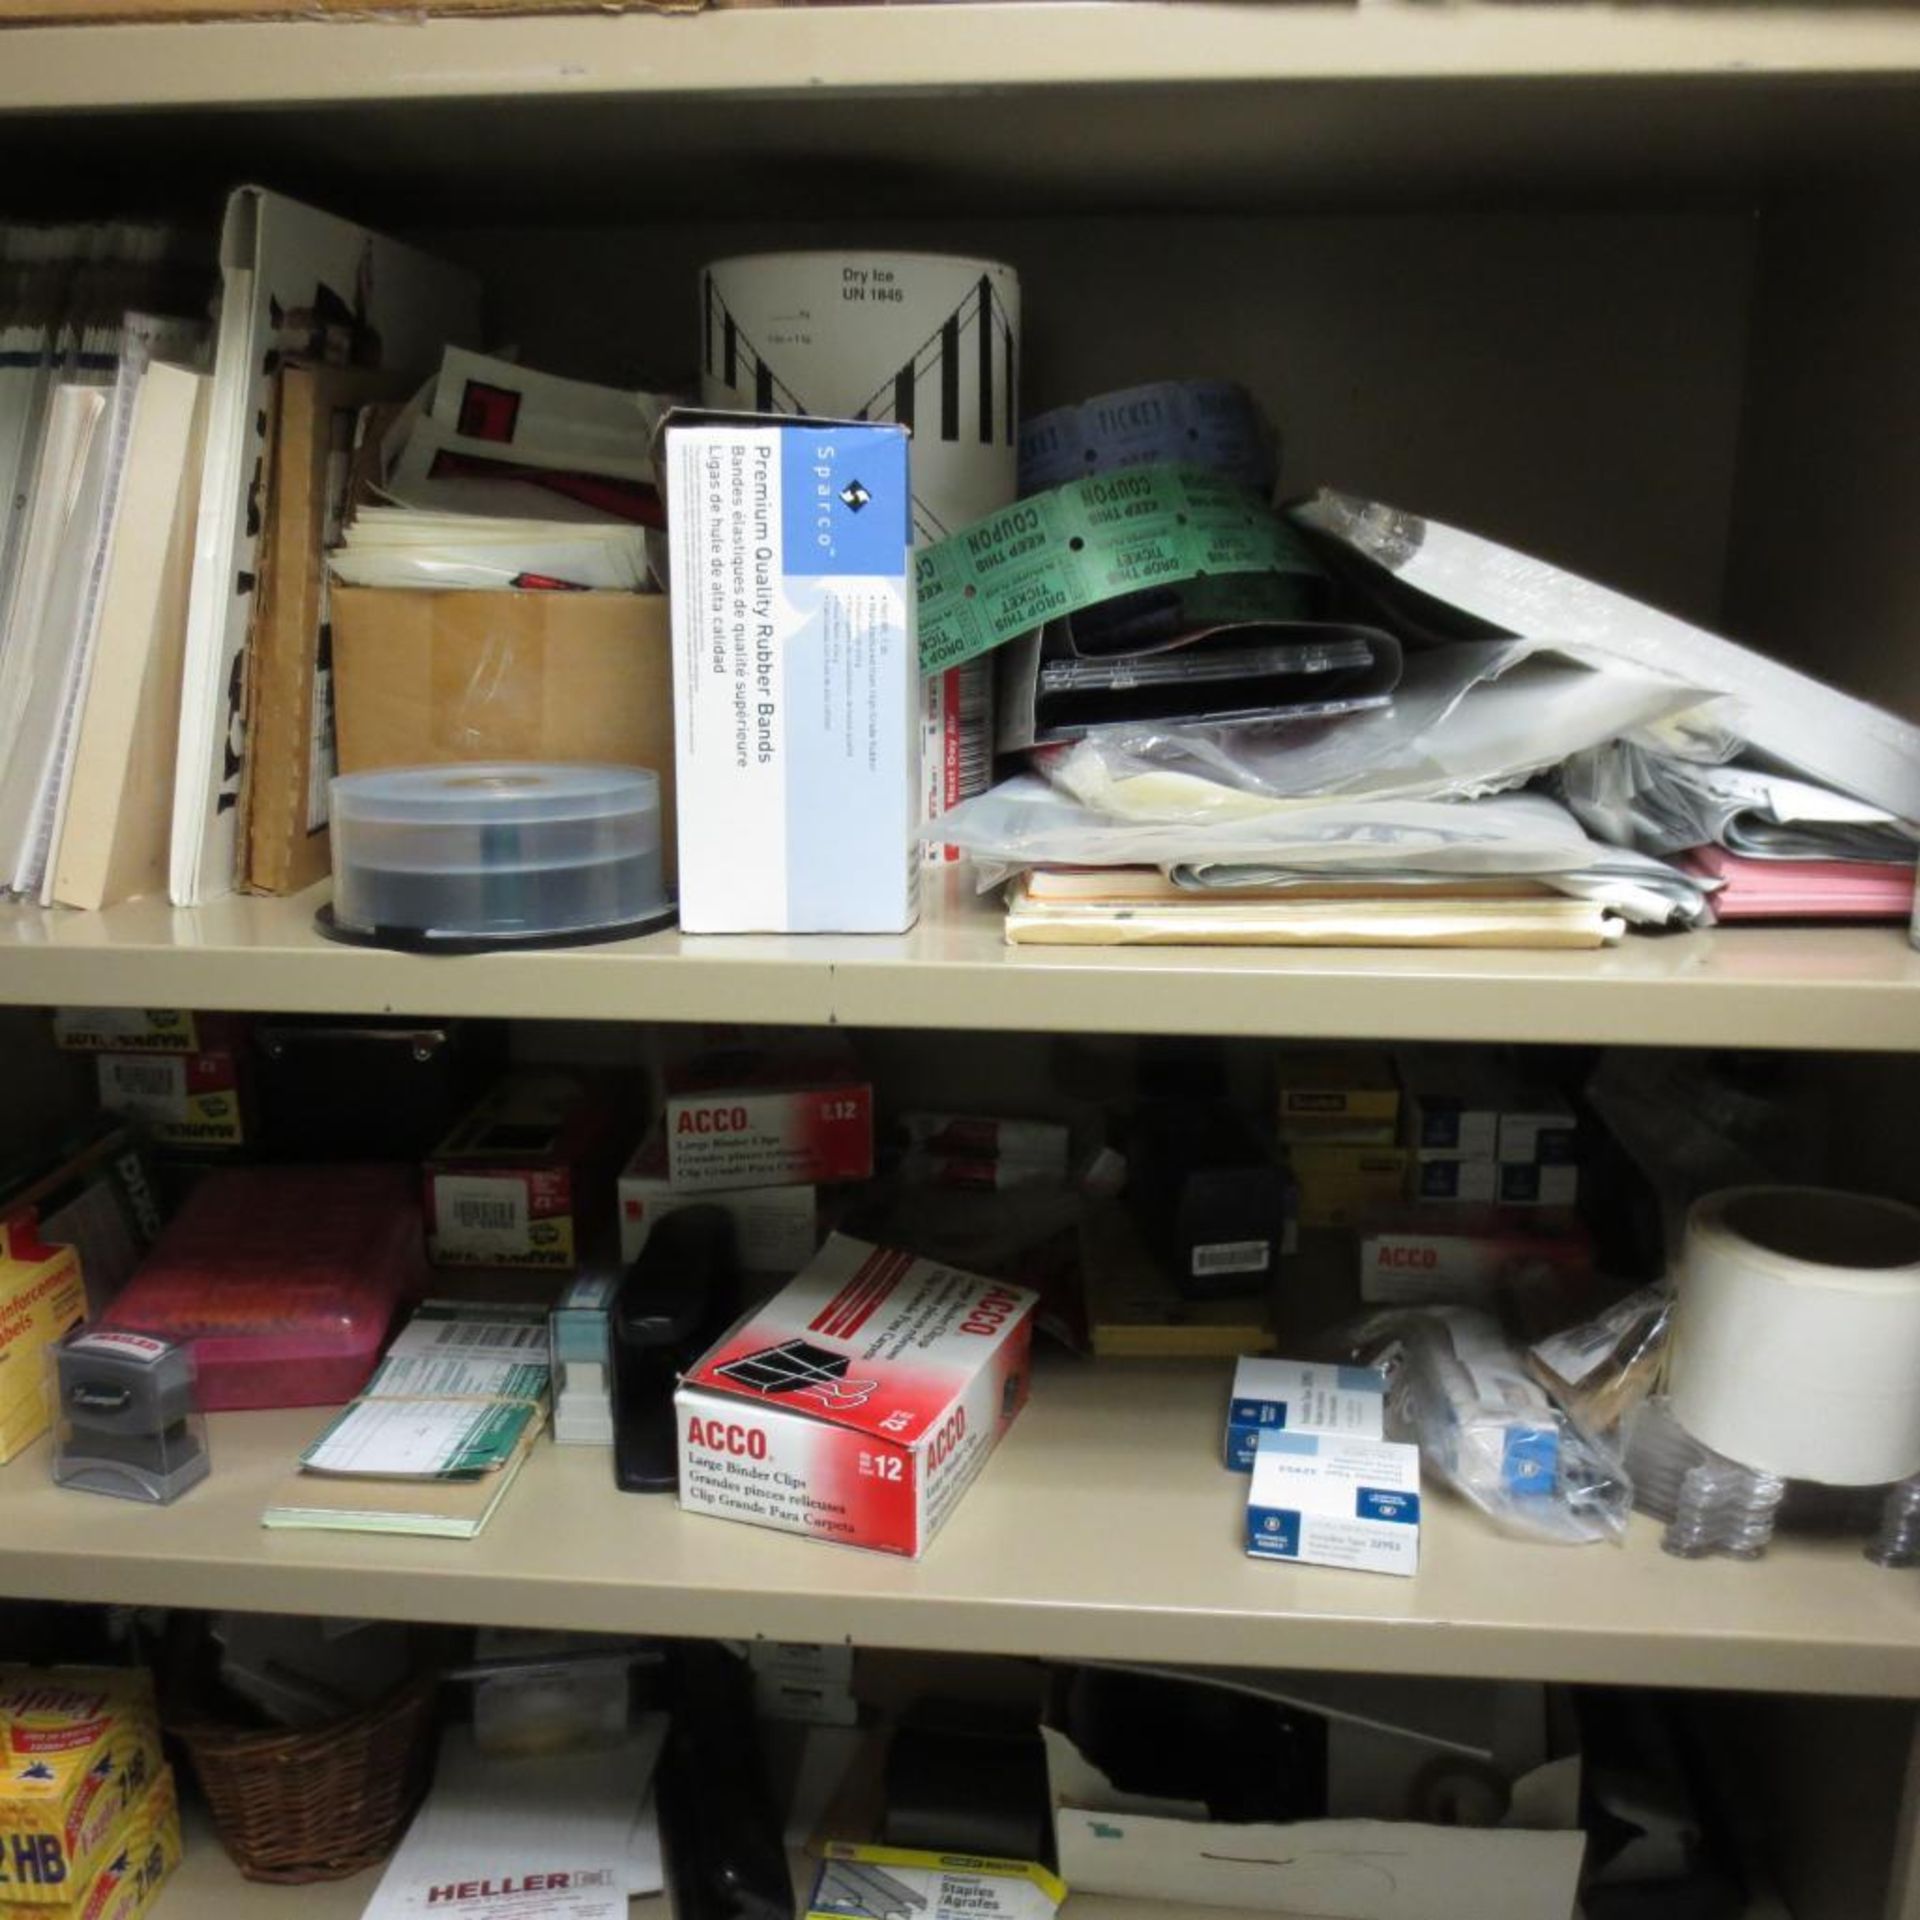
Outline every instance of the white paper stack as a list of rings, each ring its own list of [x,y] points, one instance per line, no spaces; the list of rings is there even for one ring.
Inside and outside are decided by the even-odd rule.
[[[428,512],[395,507],[368,507],[358,512],[329,561],[334,579],[354,586],[447,589],[645,591],[650,583],[645,529],[620,521],[576,522]]]
[[[151,420],[135,460],[134,429],[147,379],[158,361],[191,359],[205,332],[197,323],[130,313],[117,326],[90,328],[44,395],[44,417],[7,425],[10,442],[36,441],[20,492],[17,543],[0,628],[0,889],[50,905],[111,580],[117,587],[116,618],[125,623],[133,580],[114,573],[130,476],[138,477],[138,512],[158,516],[162,550],[170,538],[172,493],[160,496],[153,481],[177,491],[184,482],[192,408],[175,388],[167,433]],[[115,824],[95,807],[87,817],[112,852]],[[150,568],[138,587],[151,603],[161,587]],[[152,525],[144,516],[128,544],[148,543]],[[130,665],[125,640],[114,649],[117,663]],[[138,680],[144,662],[133,660],[130,667]]]
[[[626,1920],[630,1896],[661,1892],[664,1882],[652,1781],[667,1727],[665,1715],[648,1715],[621,1748],[531,1758],[491,1758],[478,1753],[469,1730],[458,1726],[445,1735],[431,1792],[366,1908],[365,1920],[407,1920],[522,1912],[547,1920]]]

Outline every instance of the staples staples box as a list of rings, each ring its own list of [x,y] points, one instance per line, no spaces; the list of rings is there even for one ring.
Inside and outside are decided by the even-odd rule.
[[[664,422],[659,458],[668,498],[681,926],[686,932],[904,932],[919,915],[919,677],[910,546],[907,430],[897,425],[679,411]]]
[[[1034,1294],[1028,1290],[835,1234],[800,1275],[689,1371],[677,1395],[681,1505],[690,1511],[742,1520],[852,1545],[917,1556],[942,1525],[1026,1400]]]

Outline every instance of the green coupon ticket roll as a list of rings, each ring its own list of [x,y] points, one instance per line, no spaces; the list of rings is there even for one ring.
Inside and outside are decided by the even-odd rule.
[[[931,673],[961,664],[1053,619],[1136,592],[1209,576],[1273,574],[1298,582],[1298,617],[1307,617],[1322,572],[1301,537],[1249,490],[1203,467],[1157,464],[1088,478],[1009,506],[917,554],[917,592],[921,670]]]

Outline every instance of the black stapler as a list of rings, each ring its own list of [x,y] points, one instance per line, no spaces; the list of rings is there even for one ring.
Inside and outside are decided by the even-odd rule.
[[[739,1313],[739,1280],[733,1220],[722,1208],[702,1204],[670,1213],[655,1225],[640,1253],[622,1279],[610,1316],[615,1479],[620,1490],[637,1493],[671,1491],[677,1487],[677,1439],[672,1399],[681,1374],[709,1348]]]

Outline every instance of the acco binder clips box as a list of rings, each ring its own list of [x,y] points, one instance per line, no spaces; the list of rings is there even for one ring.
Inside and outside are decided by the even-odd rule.
[[[943,1524],[1023,1405],[1027,1394],[1033,1292],[836,1234],[800,1275],[689,1370],[676,1397],[683,1508],[916,1557]]]

